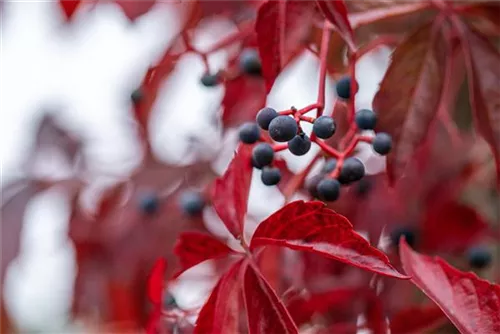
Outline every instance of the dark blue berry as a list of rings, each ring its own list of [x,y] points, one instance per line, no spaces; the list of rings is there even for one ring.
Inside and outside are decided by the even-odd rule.
[[[310,149],[311,147],[311,142],[308,136],[304,134],[299,134],[301,135],[296,135],[293,139],[288,142],[288,148],[292,154],[299,156],[305,155]]]
[[[252,154],[253,162],[258,166],[261,168],[268,165],[272,163],[274,156],[274,151],[271,145],[267,143],[260,143],[253,148]]]
[[[138,88],[139,89],[134,90],[131,95],[130,97],[133,104],[137,106],[140,102],[142,102],[144,98],[144,94],[142,89]]]
[[[262,169],[261,178],[262,181],[264,185],[270,186],[275,185],[279,183],[281,179],[281,173],[279,169],[275,167],[267,167],[267,166]]]
[[[324,166],[323,167],[322,171],[325,173],[330,173],[334,171],[337,165],[337,159],[333,158],[331,158],[326,161]]]
[[[325,177],[321,174],[317,174],[319,175],[315,175],[306,180],[305,185],[305,187],[310,194],[313,198],[319,198],[319,193],[318,195],[317,189],[318,183]]]
[[[240,141],[246,144],[252,144],[256,142],[257,142],[260,137],[260,129],[256,123],[252,122],[248,122],[243,124],[242,124],[239,129],[239,137]]]
[[[416,244],[416,234],[414,230],[410,227],[406,226],[400,226],[392,231],[390,234],[391,243],[395,246],[399,245],[400,238],[403,236],[405,240],[410,247],[414,248]]]
[[[208,87],[213,87],[219,84],[219,78],[217,74],[213,74],[205,73],[201,78],[201,82],[203,86]]]
[[[258,50],[254,49],[244,49],[241,53],[239,59],[239,65],[242,71],[250,75],[261,75],[262,71],[262,67]]]
[[[361,180],[365,174],[365,168],[363,163],[357,158],[349,158],[344,161],[338,179],[340,183],[345,185],[357,181]]]
[[[318,183],[317,188],[318,197],[322,200],[327,201],[333,201],[337,200],[340,194],[340,184],[337,179],[329,178],[325,178]]]
[[[298,128],[297,124],[294,118],[287,116],[281,115],[276,117],[270,122],[269,127],[269,133],[272,139],[278,142],[286,142],[291,140],[297,134]]]
[[[490,251],[485,247],[481,246],[474,246],[476,247],[471,247],[467,252],[467,256],[470,267],[474,268],[475,269],[483,269],[487,267],[492,261],[492,255]]]
[[[200,214],[203,210],[205,205],[205,200],[199,192],[189,190],[183,192],[180,197],[179,203],[181,208],[183,212],[189,215],[196,215]]]
[[[151,215],[157,212],[159,207],[159,200],[156,194],[144,194],[140,199],[140,209],[144,214]]]
[[[255,159],[255,158],[252,154],[251,162],[253,167],[258,169],[262,169],[264,167],[262,166],[258,163],[257,162]]]
[[[330,138],[334,134],[336,129],[336,125],[335,122],[333,118],[329,116],[321,116],[315,120],[313,124],[313,131],[315,135],[319,138],[324,139]]]
[[[343,99],[349,99],[351,95],[351,81],[350,77],[347,76],[340,78],[336,85],[336,88],[337,96]]]
[[[376,115],[372,110],[366,109],[362,109],[355,113],[355,121],[358,128],[362,130],[372,130],[375,128],[377,117],[376,119]]]
[[[269,129],[270,122],[279,115],[276,110],[272,108],[267,107],[262,109],[258,112],[256,119],[258,124],[262,129],[267,130]]]
[[[375,137],[373,138],[372,145],[374,151],[381,155],[386,155],[391,151],[392,147],[392,139],[390,135],[386,133],[377,133]]]

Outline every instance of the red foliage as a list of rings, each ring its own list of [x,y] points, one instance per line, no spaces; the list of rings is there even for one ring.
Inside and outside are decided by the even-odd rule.
[[[23,166],[24,178],[2,188],[2,289],[6,269],[18,254],[25,210],[34,196],[56,187],[67,192],[71,205],[68,234],[75,248],[77,269],[72,309],[75,319],[99,316],[95,321],[118,332],[225,334],[310,333],[355,333],[363,328],[377,334],[423,333],[454,325],[461,333],[500,333],[500,286],[486,281],[498,275],[498,261],[486,249],[478,255],[485,265],[475,269],[480,276],[453,268],[447,261],[471,269],[475,262],[463,255],[473,246],[498,242],[498,224],[493,222],[498,210],[500,182],[500,98],[499,5],[480,1],[427,1],[408,4],[390,0],[371,1],[179,1],[170,7],[185,19],[155,64],[149,66],[132,97],[132,112],[143,153],[140,163],[130,174],[96,195],[96,209],[86,210],[80,202],[93,183],[82,151],[87,142],[63,129],[52,115],[41,119],[33,148]],[[276,153],[288,149],[288,143],[275,143],[264,130],[239,145],[223,175],[217,178],[209,161],[199,159],[188,165],[172,165],[161,161],[153,152],[149,130],[153,107],[166,80],[186,53],[196,54],[214,80],[203,85],[223,85],[224,91],[219,115],[220,133],[255,119],[280,73],[301,53],[308,52],[319,61],[318,96],[310,104],[277,111],[278,115],[293,117],[301,139],[321,149],[298,174]],[[354,182],[342,181],[339,201],[326,205],[315,197],[326,198],[312,180],[341,181],[348,159],[364,148],[358,143],[374,144],[379,132],[387,133],[392,141],[386,171]],[[272,153],[272,173],[278,171],[285,204],[258,224],[252,236],[244,222],[257,220],[248,209],[252,174],[270,172],[267,166],[259,166],[253,150],[262,141]],[[362,86],[365,74],[355,70],[358,60],[380,46],[393,47],[389,67],[372,102],[376,116],[375,137],[356,121],[357,106],[354,90]],[[164,299],[171,284],[201,262],[214,263],[211,275],[219,278],[204,305],[188,310]],[[327,74],[336,79],[348,75],[357,79],[336,93],[332,114],[337,132],[324,140],[315,133],[302,133],[302,122],[315,123],[325,110]],[[197,50],[192,39],[207,20],[229,19],[237,27],[236,32],[216,42],[208,51]],[[63,180],[46,179],[34,172],[37,157],[56,148],[75,173]],[[211,206],[232,236],[225,240],[210,235],[199,206]],[[149,11],[158,1],[113,1],[132,22]],[[228,65],[210,74],[207,57],[218,51],[227,51]],[[81,1],[58,1],[67,21],[71,21]],[[242,49],[253,49],[259,56],[249,60],[251,71],[241,62]],[[315,174],[315,164],[335,157],[333,169]],[[199,196],[184,204],[182,194],[187,187],[199,190]],[[413,251],[400,235],[425,256]],[[2,299],[2,318],[8,316]],[[1,327],[12,327],[8,318]],[[193,285],[205,279],[197,276]],[[429,257],[437,253],[444,258]]]

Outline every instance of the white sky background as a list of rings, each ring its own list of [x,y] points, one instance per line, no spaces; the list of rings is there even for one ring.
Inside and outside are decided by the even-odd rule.
[[[132,130],[128,126],[129,94],[139,82],[147,66],[156,60],[175,32],[178,18],[170,12],[167,5],[160,5],[131,25],[118,8],[112,4],[102,5],[89,14],[85,7],[77,13],[73,24],[67,27],[62,26],[62,16],[55,2],[7,2],[1,19],[0,88],[0,140],[3,184],[17,175],[19,164],[33,139],[33,131],[40,116],[40,107],[55,103],[64,107],[60,116],[68,122],[68,126],[89,138],[87,152],[92,158],[93,165],[124,171],[123,162],[134,158],[138,153]],[[10,312],[24,329],[61,332],[71,300],[74,263],[72,246],[66,237],[69,210],[64,195],[53,191],[34,200],[26,212],[21,255],[9,268],[5,291]],[[167,83],[156,107],[155,129],[158,133],[153,142],[163,158],[176,161],[188,155],[188,137],[198,138],[205,146],[202,151],[212,154],[221,147],[230,155],[234,147],[234,132],[231,138],[223,140],[210,121],[223,95],[223,88],[207,89],[199,85],[199,78],[203,71],[202,63],[195,57],[187,55],[174,75],[175,84]],[[313,57],[306,53],[280,77],[268,100],[268,105],[280,109],[304,106],[316,100],[318,63]],[[372,99],[387,62],[387,49],[359,62],[357,72],[360,77],[360,91],[357,96],[357,108],[370,107]],[[282,205],[283,200],[277,189],[254,182],[251,190],[249,211],[258,221]],[[201,48],[235,29],[228,23],[219,22],[199,36],[197,43]],[[225,63],[224,54],[218,54],[210,59],[212,68],[217,69]],[[292,170],[302,169],[308,161],[307,157],[293,159]],[[213,166],[220,172],[227,163],[228,154]],[[333,83],[327,86],[328,103],[333,103]],[[367,168],[373,172],[381,167],[379,158]],[[254,173],[254,178],[260,178],[259,173]]]

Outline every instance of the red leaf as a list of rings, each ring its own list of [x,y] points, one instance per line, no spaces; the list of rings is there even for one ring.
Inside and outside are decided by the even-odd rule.
[[[217,258],[235,252],[225,244],[211,236],[207,234],[199,232],[185,232],[180,235],[174,250],[175,254],[179,257],[182,269],[176,276],[181,274],[184,271],[204,261]]]
[[[417,334],[430,331],[440,326],[446,321],[446,317],[441,309],[434,305],[430,305],[426,306],[414,306],[406,308],[400,311],[393,316],[390,323],[391,334]]]
[[[147,13],[155,4],[156,0],[115,0],[116,4],[121,7],[122,10],[129,20],[132,21],[136,20],[139,17]]]
[[[422,225],[422,246],[426,251],[431,252],[443,251],[448,252],[462,252],[481,238],[488,229],[488,225],[484,219],[477,211],[470,207],[456,202],[443,203],[442,201],[433,201],[426,212],[426,216]],[[446,234],[446,238],[442,237]]]
[[[312,294],[309,298],[305,299],[304,297],[300,296],[293,299],[287,304],[287,308],[296,324],[300,326],[304,323],[309,322],[314,314],[323,314],[327,312],[338,312],[347,309],[347,306],[360,295],[360,289],[356,288],[342,288],[329,291]]]
[[[251,155],[252,145],[240,145],[236,154],[225,173],[222,177],[216,180],[213,201],[214,208],[221,219],[232,235],[237,238],[242,234],[243,230],[244,219],[247,211],[247,205],[252,172]]]
[[[440,100],[443,82],[445,57],[446,51],[442,49],[445,44],[439,30],[439,26],[430,24],[421,28],[404,41],[393,53],[391,63],[387,72],[373,101],[374,109],[377,113],[377,131],[386,132],[392,136],[394,144],[393,150],[388,157],[388,175],[393,180],[399,178],[403,173],[407,163],[415,150],[425,139],[430,125],[435,116]]]
[[[315,7],[312,1],[267,1],[259,9],[255,25],[262,66],[263,75],[265,79],[267,92],[270,91],[276,78],[288,62],[296,56],[304,44],[305,39],[308,38]]]
[[[151,302],[156,305],[161,304],[163,291],[165,284],[165,272],[167,268],[167,262],[163,257],[157,260],[152,269],[148,281],[148,297]]]
[[[347,9],[344,0],[316,0],[318,6],[328,21],[334,25],[343,36],[346,42],[354,46],[353,37],[353,31],[350,24],[347,13]]]
[[[496,161],[497,179],[498,186],[500,189],[500,90],[496,88],[500,86],[500,54],[496,48],[481,34],[473,30],[462,31],[462,41],[467,70],[470,96],[470,101],[475,120],[475,126],[491,147]]]
[[[249,265],[245,271],[244,282],[244,298],[247,311],[247,315],[249,330],[249,334],[259,334],[278,333],[283,334],[298,333],[298,330],[287,310],[267,281]]]
[[[81,2],[81,0],[59,0],[59,4],[64,14],[67,21],[71,20],[71,19],[73,15],[76,11]]]
[[[400,246],[400,255],[404,270],[412,277],[412,282],[437,304],[462,334],[474,334],[478,333],[491,334],[500,333],[500,286],[479,278],[471,272],[462,272],[451,266],[442,259],[437,257],[432,258],[412,251],[405,241],[401,239]]]
[[[223,109],[222,114],[222,123],[225,128],[239,125],[248,121],[254,121],[258,111],[265,106],[266,98],[266,90],[264,80],[260,77],[245,75],[239,75],[238,77],[225,81],[225,91],[223,99],[221,103]],[[230,65],[230,67],[238,65],[239,58],[237,56]]]
[[[398,272],[390,263],[386,255],[378,249],[373,247],[361,236],[354,231],[350,222],[344,217],[325,207],[325,203],[297,201],[289,204],[275,213],[260,224],[254,234],[251,243],[251,250],[258,246],[273,245],[286,247],[297,250],[312,252],[330,258],[364,269],[387,276],[403,279],[409,278]]]
[[[240,271],[245,269],[247,264],[244,260],[240,260],[229,269],[219,280],[217,284],[214,288],[209,298],[200,311],[193,334],[202,334],[239,333],[238,327],[239,325],[239,317],[241,306],[239,302],[239,295],[241,287]]]

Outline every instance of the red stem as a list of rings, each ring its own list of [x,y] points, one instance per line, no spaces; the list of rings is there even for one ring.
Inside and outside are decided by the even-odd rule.
[[[318,140],[315,136],[311,136],[311,141],[315,142],[320,148],[331,156],[338,158],[341,156],[342,156],[342,154],[333,148],[328,145],[323,141],[319,139]]]
[[[406,4],[402,5],[385,7],[381,8],[358,13],[350,14],[349,19],[352,29],[355,29],[361,26],[366,25],[380,20],[389,19],[387,18],[408,14],[426,9],[432,6],[431,2],[421,2],[414,4]]]
[[[287,149],[288,148],[288,144],[286,143],[279,143],[281,144],[276,144],[272,145],[273,150],[276,152],[282,151]]]
[[[309,163],[303,171],[298,174],[294,175],[287,185],[283,192],[283,193],[285,197],[285,201],[288,202],[289,198],[293,195],[302,184],[314,165],[318,160],[321,156],[321,151],[316,154],[316,155]]]
[[[359,50],[357,54],[358,59],[377,48],[381,46],[397,46],[401,40],[401,37],[396,35],[385,35],[377,38],[371,41],[366,45],[360,49]]]
[[[251,24],[247,24],[242,27],[240,31],[234,33],[221,40],[216,43],[206,51],[201,53],[202,54],[208,54],[212,53],[229,46],[234,43],[245,39],[249,37],[253,32],[253,23]]]
[[[321,46],[320,53],[320,65],[319,84],[319,88],[317,101],[316,106],[317,104],[317,117],[321,116],[323,112],[325,101],[325,87],[327,64],[327,59],[331,34],[328,28],[328,21],[325,20],[323,25]]]

